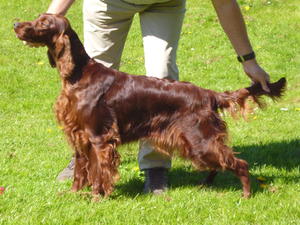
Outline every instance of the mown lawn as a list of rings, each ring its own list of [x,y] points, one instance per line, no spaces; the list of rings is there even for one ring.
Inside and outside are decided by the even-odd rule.
[[[277,104],[267,100],[269,108],[255,112],[249,122],[226,119],[230,133],[230,144],[250,165],[253,197],[248,200],[242,199],[240,183],[232,174],[226,172],[217,176],[214,186],[207,188],[198,188],[197,183],[206,174],[196,172],[189,163],[175,158],[169,176],[170,188],[162,197],[142,194],[143,178],[137,168],[137,143],[123,146],[119,149],[122,156],[121,177],[112,196],[94,204],[85,193],[77,194],[68,192],[72,181],[61,183],[56,182],[56,175],[68,164],[71,152],[54,118],[52,107],[60,88],[60,81],[56,70],[49,67],[45,48],[32,49],[22,45],[16,38],[12,28],[15,20],[33,20],[37,15],[46,10],[50,1],[18,0],[6,1],[0,0],[1,19],[0,34],[1,38],[0,49],[0,186],[5,188],[4,193],[0,194],[0,224],[181,224],[300,224],[300,50],[300,6],[298,0],[239,0],[248,27],[249,35],[261,65],[269,72],[273,81],[285,76],[288,81],[287,93]],[[181,80],[190,81],[200,86],[220,91],[237,89],[249,85],[250,81],[244,74],[226,37],[219,25],[210,1],[189,0],[178,55],[178,62]],[[143,74],[143,52],[138,17],[134,21],[124,52],[120,70],[135,74]],[[76,1],[67,16],[82,39],[81,1]]]

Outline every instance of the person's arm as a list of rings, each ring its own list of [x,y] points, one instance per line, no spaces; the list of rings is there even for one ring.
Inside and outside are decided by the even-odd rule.
[[[234,0],[211,0],[218,16],[220,23],[232,44],[233,47],[238,55],[241,56],[251,53],[253,50],[249,40],[244,20],[239,7],[238,3]],[[260,67],[255,59],[251,59],[242,63],[245,73],[250,77],[253,82],[259,82],[262,86],[265,91],[270,91],[266,83],[269,82],[269,75]]]
[[[47,11],[47,13],[56,14],[65,15],[67,11],[75,0],[52,0],[52,1]]]

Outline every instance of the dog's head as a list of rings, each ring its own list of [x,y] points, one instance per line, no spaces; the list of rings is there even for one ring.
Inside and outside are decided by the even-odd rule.
[[[24,22],[18,22],[14,24],[14,29],[17,37],[21,40],[27,45],[31,47],[35,47],[48,46],[48,55],[49,61],[52,67],[58,67],[60,72],[63,77],[68,77],[72,72],[74,68],[74,63],[71,54],[71,45],[70,40],[74,35],[75,33],[72,29],[69,22],[65,17],[58,15],[44,13],[46,14],[41,14],[38,18],[32,21]]]
[[[54,46],[58,39],[65,33],[70,29],[70,25],[68,21],[65,17],[59,15],[49,14],[41,14],[38,18],[32,21],[26,22],[18,22],[14,24],[14,29],[16,34],[19,39],[24,41],[27,45],[35,47],[46,46],[50,47]]]

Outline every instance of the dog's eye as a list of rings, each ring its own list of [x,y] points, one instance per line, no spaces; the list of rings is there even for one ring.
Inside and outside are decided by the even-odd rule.
[[[43,28],[48,28],[49,27],[49,23],[45,22],[40,22],[40,24],[39,25]]]

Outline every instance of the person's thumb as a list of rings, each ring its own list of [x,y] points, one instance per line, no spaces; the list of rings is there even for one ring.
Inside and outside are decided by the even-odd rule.
[[[262,87],[263,90],[267,92],[270,92],[270,90],[267,84],[266,79],[265,81],[264,79],[260,81],[260,83]]]

